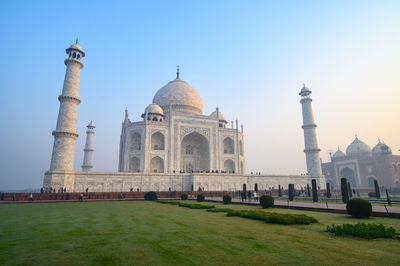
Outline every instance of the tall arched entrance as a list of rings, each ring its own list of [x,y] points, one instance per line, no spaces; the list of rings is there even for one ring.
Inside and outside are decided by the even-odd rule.
[[[195,171],[209,171],[210,167],[209,144],[207,139],[203,136],[196,132],[187,135],[182,139],[181,146],[181,169],[188,172]]]
[[[345,178],[347,179],[347,183],[348,181],[353,189],[354,188],[357,187],[356,182],[354,170],[348,167],[343,168],[340,173],[341,174],[341,178]]]

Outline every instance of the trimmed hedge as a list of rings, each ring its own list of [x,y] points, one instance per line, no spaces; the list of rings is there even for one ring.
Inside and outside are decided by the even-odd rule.
[[[376,198],[376,193],[374,192],[368,192],[368,197],[371,198]]]
[[[230,204],[232,201],[232,197],[229,195],[223,195],[223,204]]]
[[[371,216],[372,212],[372,207],[371,203],[366,200],[358,198],[357,198],[349,200],[346,206],[347,211],[352,217],[357,218],[367,218]]]
[[[184,203],[179,203],[179,207],[186,207],[192,209],[212,209],[216,207],[213,205],[196,204]]]
[[[280,224],[288,225],[291,224],[307,224],[316,223],[319,221],[312,217],[304,215],[288,214],[283,214],[271,212],[257,211],[256,210],[252,211],[239,210],[239,211],[234,210],[227,213],[227,216],[237,216],[252,219],[264,221],[267,223]]]
[[[159,200],[155,201],[158,203],[167,204],[175,205],[179,205],[180,203],[179,201],[169,200]]]
[[[181,200],[187,200],[188,198],[188,194],[181,194]]]
[[[198,196],[197,194],[197,201],[200,202],[204,201],[205,197],[203,194],[199,194]]]
[[[392,227],[386,227],[381,224],[372,224],[358,223],[356,224],[349,224],[337,225],[327,226],[327,232],[333,233],[337,236],[347,235],[350,236],[354,236],[362,238],[370,239],[379,238],[390,238],[395,239],[396,235],[395,229]]]
[[[176,205],[180,207],[184,207],[192,209],[212,209],[216,207],[213,205],[198,204],[184,203],[178,201],[168,200],[157,200],[156,202],[164,204],[167,204]]]
[[[232,209],[228,208],[216,208],[212,209],[208,209],[205,211],[210,212],[228,212],[233,211]]]
[[[274,205],[274,198],[272,196],[268,195],[264,195],[260,197],[260,204],[263,208],[267,208],[275,206]]]
[[[156,192],[151,191],[149,192],[148,192],[144,194],[144,198],[145,200],[149,200],[154,201],[158,199]]]

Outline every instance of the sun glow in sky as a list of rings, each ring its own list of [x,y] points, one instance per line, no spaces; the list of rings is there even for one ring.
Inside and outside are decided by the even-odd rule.
[[[238,118],[244,126],[246,165],[247,172],[258,171],[265,173],[297,174],[306,172],[300,101],[298,93],[304,81],[312,91],[314,115],[317,125],[317,134],[323,160],[329,160],[328,152],[340,146],[343,151],[353,141],[355,133],[372,148],[380,137],[397,155],[400,148],[400,15],[400,1],[174,1],[0,1],[0,33],[1,37],[0,86],[2,101],[0,108],[1,130],[0,175],[0,189],[17,189],[42,186],[43,172],[49,168],[53,139],[51,133],[55,128],[59,105],[57,98],[61,93],[65,71],[65,50],[77,37],[86,55],[81,73],[80,97],[82,101],[78,109],[78,138],[76,143],[75,168],[79,170],[82,163],[86,126],[92,119],[96,125],[94,163],[94,171],[117,171],[119,139],[126,106],[133,121],[138,121],[145,107],[150,103],[156,91],[175,77],[176,65],[181,65],[181,77],[199,92],[204,102],[204,114],[210,114],[217,105],[228,121]]]

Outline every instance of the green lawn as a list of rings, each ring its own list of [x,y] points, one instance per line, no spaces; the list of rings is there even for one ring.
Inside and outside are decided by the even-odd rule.
[[[272,210],[281,213],[303,213],[318,219],[321,223],[310,225],[275,225],[238,217],[226,217],[226,213],[211,213],[204,210],[193,210],[172,205],[138,201],[86,202],[39,204],[0,204],[0,265],[21,264],[35,265],[40,264],[62,265],[103,264],[115,265],[120,264],[150,264],[154,265],[167,264],[207,265],[216,264],[220,265],[291,264],[312,264],[317,265],[334,264],[341,265],[358,264],[369,265],[386,264],[400,265],[400,241],[387,239],[367,240],[345,237],[333,237],[324,231],[328,224],[354,223],[358,221],[345,215],[280,209]],[[393,227],[400,233],[400,220],[387,218],[373,218],[363,221],[382,223]],[[254,209],[258,207],[237,205],[228,206],[237,209]]]

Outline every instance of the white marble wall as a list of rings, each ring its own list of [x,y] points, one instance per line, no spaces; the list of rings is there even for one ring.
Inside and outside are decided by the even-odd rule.
[[[169,189],[179,191],[190,191],[193,183],[194,190],[198,190],[199,187],[207,191],[218,191],[222,190],[229,191],[243,190],[243,184],[246,184],[247,190],[254,190],[255,184],[257,184],[259,190],[263,190],[273,188],[277,189],[280,184],[285,190],[291,182],[298,189],[304,187],[308,184],[312,185],[310,176],[284,175],[250,175],[228,174],[149,174],[121,172],[82,172],[48,171],[45,175],[44,187],[51,187],[57,189],[61,187],[66,187],[68,192],[76,192],[85,191],[87,187],[91,192],[109,192],[130,191],[131,187],[135,192],[138,188],[141,191],[168,191]]]

